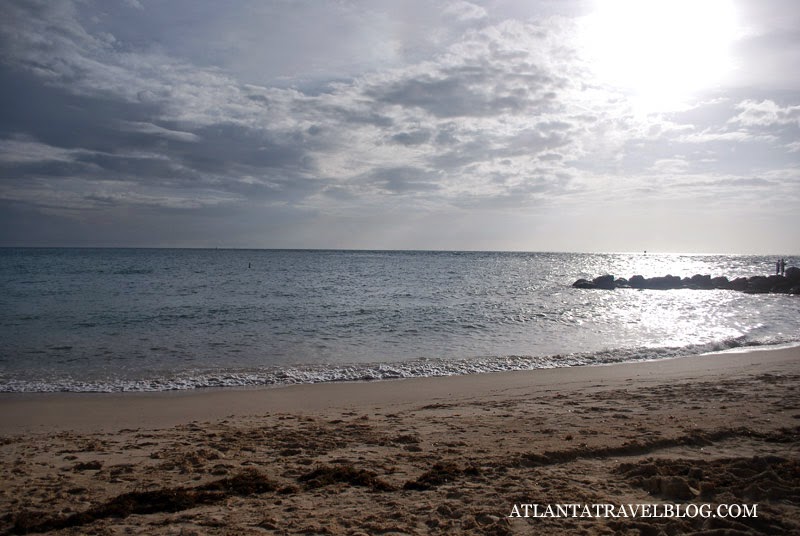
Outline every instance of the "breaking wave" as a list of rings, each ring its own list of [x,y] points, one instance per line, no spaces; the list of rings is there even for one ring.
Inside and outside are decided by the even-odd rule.
[[[93,392],[100,393],[123,392],[151,392],[198,389],[203,388],[268,387],[335,382],[360,382],[394,380],[410,378],[435,377],[583,366],[606,365],[660,360],[752,348],[773,348],[800,346],[800,340],[781,338],[752,340],[742,336],[708,343],[677,347],[645,347],[610,349],[601,351],[543,356],[526,356],[522,355],[494,356],[466,359],[422,358],[390,363],[367,363],[278,367],[249,370],[229,370],[181,371],[141,380],[107,378],[88,381],[61,377],[50,380],[24,381],[0,377],[0,392]]]

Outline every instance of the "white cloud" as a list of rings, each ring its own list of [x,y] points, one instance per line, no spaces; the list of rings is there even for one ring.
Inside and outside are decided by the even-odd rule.
[[[671,158],[669,159],[660,159],[655,161],[652,167],[652,170],[659,173],[676,174],[684,174],[690,167],[689,163],[684,158]]]
[[[741,112],[729,122],[747,126],[762,126],[789,125],[800,126],[800,105],[782,107],[771,100],[766,99],[761,101],[747,100],[740,102],[735,108]]]
[[[74,160],[76,151],[53,146],[31,139],[21,138],[12,138],[0,140],[0,161],[10,163],[32,163],[52,161],[61,161],[65,162]]]
[[[443,13],[446,16],[452,16],[461,21],[470,21],[483,19],[487,17],[487,11],[482,7],[473,3],[462,0],[457,0],[452,2],[444,8]]]
[[[693,143],[726,142],[736,142],[740,143],[757,141],[772,142],[778,139],[775,135],[755,135],[745,131],[737,130],[738,131],[722,132],[706,131],[685,135],[680,138],[682,142]]]
[[[172,139],[177,141],[194,142],[200,140],[200,137],[193,133],[169,129],[147,122],[137,122],[127,121],[122,123],[122,129],[132,132],[137,132],[149,134],[154,134],[168,139]]]

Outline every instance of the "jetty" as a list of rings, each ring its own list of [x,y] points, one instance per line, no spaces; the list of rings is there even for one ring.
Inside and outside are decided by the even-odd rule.
[[[572,284],[573,288],[611,290],[624,288],[661,290],[684,289],[712,290],[717,289],[741,291],[748,293],[775,293],[800,295],[800,268],[792,266],[785,270],[785,275],[772,275],[766,276],[760,275],[730,279],[724,276],[715,277],[697,274],[690,277],[682,277],[670,275],[646,278],[640,275],[635,275],[629,278],[618,278],[609,274],[602,275],[591,280],[579,279]]]

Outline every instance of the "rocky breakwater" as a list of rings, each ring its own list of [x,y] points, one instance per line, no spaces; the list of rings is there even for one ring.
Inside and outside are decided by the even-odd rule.
[[[597,277],[592,280],[579,279],[572,284],[574,288],[611,290],[621,288],[665,290],[674,289],[720,289],[733,290],[751,293],[778,293],[800,295],[800,267],[789,267],[783,275],[740,277],[731,280],[725,276],[715,277],[697,274],[691,277],[681,277],[669,275],[658,277],[646,278],[640,275],[635,275],[629,279],[621,278],[616,278],[612,275],[605,275]]]

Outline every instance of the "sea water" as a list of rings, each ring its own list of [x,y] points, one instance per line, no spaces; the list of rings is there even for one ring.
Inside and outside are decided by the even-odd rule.
[[[0,248],[0,391],[120,391],[369,380],[651,360],[742,347],[800,342],[800,297],[780,294],[750,294],[721,290],[587,290],[570,288],[573,280],[610,273],[619,277],[706,274],[733,277],[774,273],[776,257],[715,255],[370,251]]]

